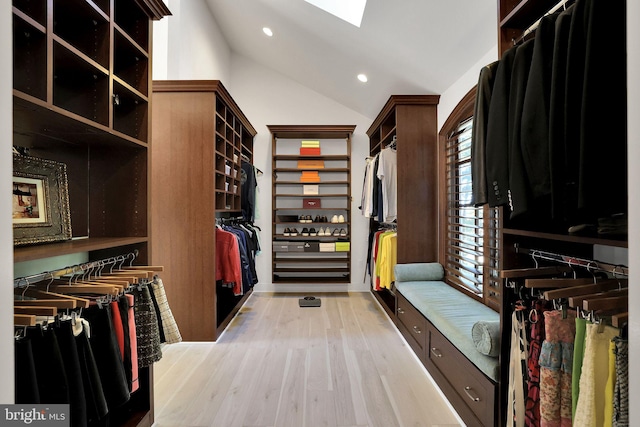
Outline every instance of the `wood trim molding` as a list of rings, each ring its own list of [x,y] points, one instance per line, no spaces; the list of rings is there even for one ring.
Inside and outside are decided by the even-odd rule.
[[[166,16],[172,15],[171,11],[167,7],[162,0],[136,0],[136,2],[141,9],[153,20],[159,20]]]
[[[395,108],[400,105],[438,105],[440,97],[440,95],[392,95],[382,109],[366,133],[369,137],[379,128],[382,123],[392,111],[395,111]]]
[[[349,138],[355,129],[356,125],[267,125],[274,138],[313,138],[317,139],[332,138]]]
[[[233,112],[236,117],[240,119],[244,128],[254,137],[258,133],[251,124],[220,80],[154,80],[152,83],[152,92],[215,92],[223,99],[226,104]]]

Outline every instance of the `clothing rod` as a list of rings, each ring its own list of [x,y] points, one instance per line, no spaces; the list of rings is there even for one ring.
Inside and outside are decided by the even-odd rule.
[[[536,21],[524,31],[522,35],[517,39],[513,39],[513,44],[515,45],[519,43],[525,39],[528,35],[536,30],[540,23],[543,17],[550,15],[554,13],[562,7],[563,7],[569,2],[573,0],[562,0],[554,6],[545,13],[541,18]]]
[[[76,273],[80,271],[85,272],[89,270],[101,267],[119,262],[123,263],[132,256],[130,263],[132,263],[138,255],[138,250],[135,250],[126,254],[100,260],[96,260],[71,266],[68,266],[61,269],[49,271],[21,277],[14,279],[14,288],[20,287],[32,283],[36,283],[44,280]]]
[[[514,246],[516,253],[523,254],[527,254],[531,255],[533,259],[540,259],[558,262],[566,264],[570,266],[578,266],[586,268],[589,271],[599,271],[611,273],[614,275],[620,275],[629,276],[629,270],[628,266],[612,264],[595,260],[591,260],[574,257],[535,249],[522,248],[516,243]]]

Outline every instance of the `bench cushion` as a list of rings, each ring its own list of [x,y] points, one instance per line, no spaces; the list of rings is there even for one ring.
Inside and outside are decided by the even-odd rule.
[[[464,294],[441,281],[396,281],[395,285],[397,290],[418,310],[463,354],[486,375],[494,381],[498,382],[499,364],[499,359],[482,354],[477,350],[472,339],[472,326],[479,321],[499,321],[499,314],[488,307]]]

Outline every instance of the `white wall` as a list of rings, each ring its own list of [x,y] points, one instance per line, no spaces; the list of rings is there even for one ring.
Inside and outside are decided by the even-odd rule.
[[[198,79],[215,79],[220,80],[226,85],[230,78],[230,49],[213,18],[205,0],[164,0],[172,15],[154,23],[153,33],[153,79],[158,80],[173,79],[177,80]]]
[[[12,302],[13,298],[12,280],[13,276],[13,238],[11,214],[12,155],[11,153],[12,137],[12,59],[12,9],[11,2],[1,1],[0,6],[0,57],[5,59],[0,62],[0,141],[4,141],[0,150],[0,200],[5,201],[0,204],[0,379],[0,403],[13,403],[14,393],[13,310]]]
[[[497,44],[487,52],[475,63],[473,67],[469,70],[441,95],[438,107],[438,129],[439,131],[450,114],[460,101],[469,91],[473,87],[477,84],[480,69],[486,65],[490,64],[498,59],[498,47]]]

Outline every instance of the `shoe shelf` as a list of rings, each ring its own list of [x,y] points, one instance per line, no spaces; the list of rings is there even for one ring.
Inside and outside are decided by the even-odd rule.
[[[351,136],[355,126],[268,126],[272,134],[272,169],[274,173],[272,183],[272,232],[273,248],[272,277],[273,283],[321,284],[326,283],[351,283],[350,225],[351,205]],[[316,234],[325,228],[327,235]]]

